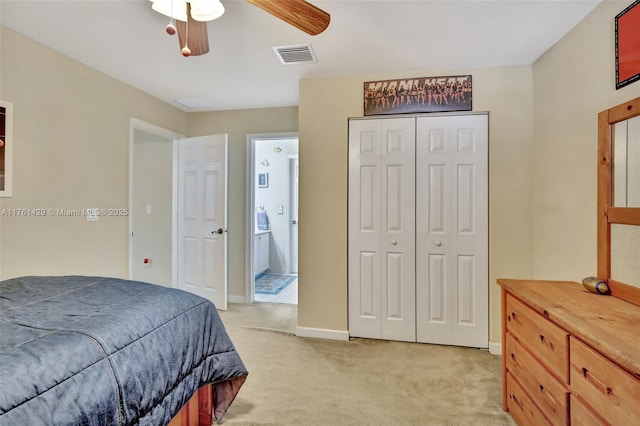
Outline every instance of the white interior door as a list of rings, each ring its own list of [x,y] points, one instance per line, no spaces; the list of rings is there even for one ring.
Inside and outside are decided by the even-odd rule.
[[[178,140],[178,188],[177,192],[178,204],[178,232],[177,251],[178,287],[211,300],[218,309],[227,310],[227,226],[226,222],[227,208],[227,134],[182,139]]]
[[[416,242],[417,267],[416,272],[417,340],[421,342],[487,348],[488,344],[488,117],[484,115],[421,117],[417,119],[416,152],[417,172],[416,201],[417,205]]]
[[[411,118],[373,120],[351,120],[349,124],[349,273],[349,331],[352,336],[411,341],[415,341],[415,163],[415,120]]]
[[[297,157],[289,159],[290,191],[290,243],[290,267],[291,273],[296,274],[298,273],[298,202],[299,180],[299,159]]]

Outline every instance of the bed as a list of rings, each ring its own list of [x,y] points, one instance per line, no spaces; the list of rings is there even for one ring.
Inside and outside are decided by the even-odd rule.
[[[246,379],[248,372],[229,337],[213,304],[207,300],[187,292],[146,283],[113,278],[80,276],[48,277],[31,277],[11,278],[0,283],[0,425],[168,425],[193,395],[200,396],[200,404],[210,403],[213,418],[219,422]]]

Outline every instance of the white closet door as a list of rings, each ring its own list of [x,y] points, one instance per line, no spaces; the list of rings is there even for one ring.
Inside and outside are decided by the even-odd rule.
[[[415,125],[415,121],[412,117],[399,119],[351,120],[349,124],[349,276],[349,328],[351,336],[410,341],[415,341]]]
[[[421,342],[487,348],[488,344],[488,117],[483,115],[421,117],[417,118],[416,175],[416,206],[417,210],[416,235],[416,275],[417,341]]]

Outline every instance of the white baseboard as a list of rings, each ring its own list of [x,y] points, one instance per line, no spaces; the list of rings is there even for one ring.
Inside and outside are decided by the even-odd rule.
[[[489,353],[493,355],[502,355],[502,345],[501,343],[489,342]]]
[[[325,339],[334,340],[349,341],[349,333],[346,331],[326,329],[322,329],[305,327],[296,327],[296,335],[299,337],[307,337]]]
[[[229,295],[227,297],[227,301],[230,303],[246,304],[247,302],[246,298],[245,296]]]

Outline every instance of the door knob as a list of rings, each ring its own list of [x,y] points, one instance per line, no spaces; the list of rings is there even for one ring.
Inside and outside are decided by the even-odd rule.
[[[216,233],[221,235],[222,233],[223,235],[224,231],[222,228],[219,228],[219,229],[215,231],[211,231],[212,234],[216,234]]]
[[[397,240],[393,240],[392,239],[391,244],[395,246],[396,244],[397,246],[398,242]]]
[[[294,225],[298,223],[297,220],[292,220],[292,224],[294,224]]]
[[[435,245],[439,247],[442,246],[442,242],[441,241],[437,241],[436,240]]]

